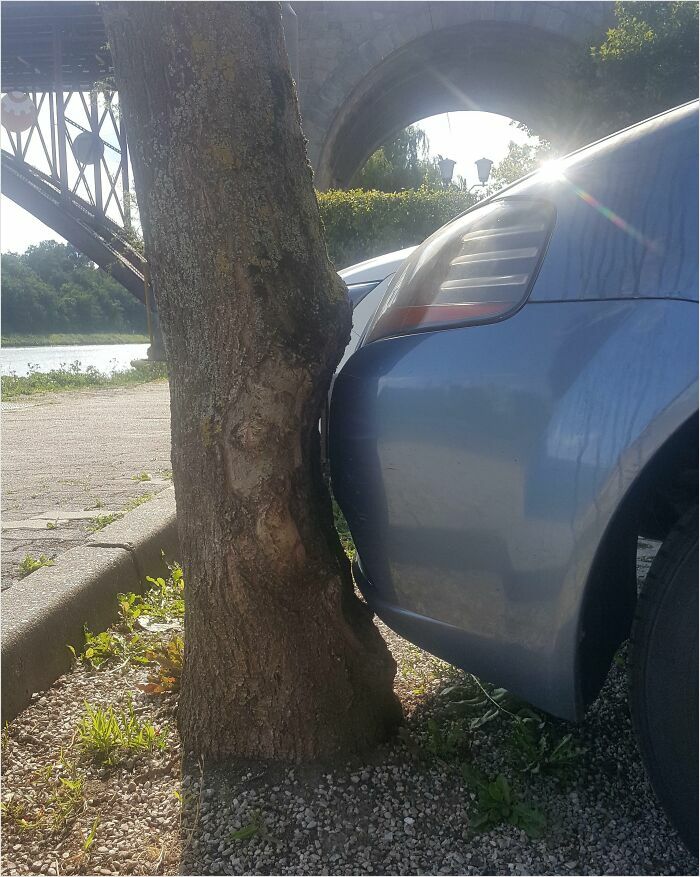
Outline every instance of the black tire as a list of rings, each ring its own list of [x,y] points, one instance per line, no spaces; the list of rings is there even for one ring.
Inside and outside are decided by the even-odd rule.
[[[632,717],[647,774],[658,799],[685,844],[696,854],[698,846],[698,512],[694,509],[683,517],[668,535],[653,562],[640,596],[632,631],[630,670],[630,696]]]

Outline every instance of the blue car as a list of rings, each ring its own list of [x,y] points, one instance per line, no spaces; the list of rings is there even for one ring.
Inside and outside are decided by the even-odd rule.
[[[697,846],[698,804],[698,105],[695,101],[611,136],[515,183],[441,228],[400,264],[356,348],[336,378],[331,399],[329,442],[333,488],[356,543],[355,580],[372,609],[394,630],[428,651],[516,694],[557,717],[577,721],[600,690],[617,647],[631,635],[631,707],[648,773],[660,800],[688,845]],[[635,560],[640,535],[663,542],[638,599]]]

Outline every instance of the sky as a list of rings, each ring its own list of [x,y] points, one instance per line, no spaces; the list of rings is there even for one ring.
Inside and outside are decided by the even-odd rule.
[[[453,177],[464,176],[470,186],[478,181],[474,162],[484,156],[497,163],[506,155],[509,141],[524,142],[528,140],[528,135],[520,131],[505,117],[490,113],[476,112],[458,112],[433,116],[418,123],[427,133],[430,155],[440,154],[457,162]],[[0,249],[4,252],[22,252],[29,246],[48,239],[62,241],[60,237],[4,196],[0,203]]]

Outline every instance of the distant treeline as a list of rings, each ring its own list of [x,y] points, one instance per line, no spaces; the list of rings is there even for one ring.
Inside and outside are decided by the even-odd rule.
[[[100,332],[146,333],[145,307],[119,283],[95,265],[72,246],[51,241],[45,241],[29,248],[22,255],[2,253],[2,278],[1,314],[3,335],[18,333],[29,334]]]

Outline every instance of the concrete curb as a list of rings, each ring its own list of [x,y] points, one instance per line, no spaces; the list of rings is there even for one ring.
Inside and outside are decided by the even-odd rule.
[[[161,550],[169,560],[178,558],[178,547],[174,490],[169,487],[151,500],[93,536],[86,545],[67,551],[57,557],[54,566],[41,568],[2,593],[1,676],[1,697],[2,721],[12,720],[30,701],[33,693],[48,688],[59,676],[70,668],[71,658],[67,645],[82,647],[84,624],[94,631],[105,630],[117,616],[116,595],[121,592],[143,590],[145,575],[157,576],[167,572],[161,556]]]

